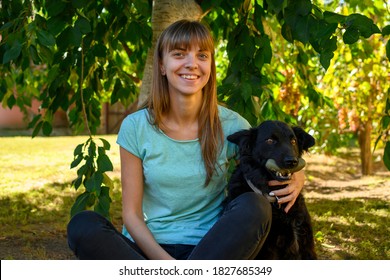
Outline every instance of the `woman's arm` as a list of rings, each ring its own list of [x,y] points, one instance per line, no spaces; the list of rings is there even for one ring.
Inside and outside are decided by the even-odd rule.
[[[279,199],[278,201],[280,204],[289,202],[285,208],[285,212],[287,213],[294,204],[299,194],[303,188],[305,181],[305,174],[303,170],[301,170],[293,174],[291,180],[281,182],[274,180],[268,182],[269,186],[277,186],[286,184],[288,185],[284,188],[279,190],[272,191]]]
[[[143,190],[143,177],[142,160],[121,147],[120,149],[121,169],[122,193],[122,213],[124,225],[136,243],[149,259],[173,259],[156,241],[144,221],[142,206]]]

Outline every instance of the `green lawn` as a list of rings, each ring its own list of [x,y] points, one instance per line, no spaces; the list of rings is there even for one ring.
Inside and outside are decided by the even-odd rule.
[[[2,164],[0,171],[0,259],[72,259],[73,257],[66,244],[66,225],[69,220],[69,211],[78,193],[70,185],[76,174],[76,170],[68,168],[73,158],[73,151],[77,144],[84,143],[88,137],[39,137],[32,139],[28,137],[0,137],[0,160]],[[388,177],[389,173],[374,178],[374,182],[357,187],[355,179],[350,182],[344,177],[342,183],[346,185],[338,188],[338,192],[356,193],[358,189],[366,194],[346,197],[329,194],[329,189],[320,186],[328,177],[334,181],[334,172],[319,170],[314,162],[311,168],[307,170],[307,203],[312,216],[318,254],[320,259],[390,259],[389,222],[390,210]],[[108,174],[114,181],[114,188],[111,192],[112,202],[111,214],[114,224],[119,228],[121,224],[121,199],[119,177],[119,158],[118,147],[115,142],[116,136],[102,136],[111,143],[110,158],[114,166],[114,171]],[[370,197],[369,193],[379,186],[388,192],[382,198]],[[356,163],[356,159],[349,159],[352,163],[343,158],[335,162],[341,162],[349,168]],[[335,164],[332,168],[342,168]]]

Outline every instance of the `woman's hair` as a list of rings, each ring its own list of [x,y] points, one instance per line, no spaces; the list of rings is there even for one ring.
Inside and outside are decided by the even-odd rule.
[[[168,52],[174,49],[185,48],[190,48],[193,44],[198,45],[200,49],[210,51],[211,53],[211,71],[209,80],[203,89],[203,94],[202,103],[198,119],[199,134],[198,137],[200,142],[202,155],[207,175],[205,185],[208,185],[216,168],[217,158],[223,143],[223,133],[221,123],[218,114],[218,106],[216,86],[216,74],[214,42],[210,32],[208,28],[198,21],[181,20],[172,24],[162,32],[157,42],[154,54],[153,75],[151,92],[145,104],[151,117],[149,122],[158,127],[163,126],[162,121],[162,116],[168,112],[170,108],[170,97],[168,89],[168,81],[166,76],[162,75],[160,64],[162,62],[164,53]]]

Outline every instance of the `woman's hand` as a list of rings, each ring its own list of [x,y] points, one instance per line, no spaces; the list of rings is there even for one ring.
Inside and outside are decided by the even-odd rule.
[[[270,187],[274,186],[278,186],[287,184],[287,186],[286,187],[279,190],[272,191],[273,194],[278,197],[278,202],[279,204],[288,203],[284,210],[285,210],[286,214],[291,208],[295,202],[299,194],[303,188],[305,180],[305,174],[303,170],[300,170],[292,175],[291,180],[281,182],[279,181],[274,180],[267,182]]]

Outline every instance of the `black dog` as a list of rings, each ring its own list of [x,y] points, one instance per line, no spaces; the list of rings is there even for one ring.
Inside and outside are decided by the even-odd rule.
[[[314,138],[299,127],[291,127],[284,122],[276,121],[266,121],[256,128],[240,131],[227,137],[229,141],[239,145],[240,161],[229,182],[229,200],[233,199],[243,193],[253,191],[266,196],[272,205],[272,225],[268,236],[259,254],[256,259],[316,259],[311,219],[305,204],[302,194],[300,194],[289,212],[285,213],[284,206],[277,203],[278,198],[269,194],[276,187],[270,188],[267,181],[274,180],[282,181],[290,179],[293,173],[300,170],[305,166],[305,161],[301,158],[302,154],[315,144]]]

